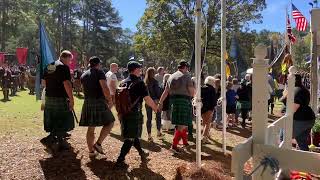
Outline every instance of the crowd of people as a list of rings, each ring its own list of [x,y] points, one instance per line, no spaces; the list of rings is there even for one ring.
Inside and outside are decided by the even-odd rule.
[[[196,83],[189,73],[190,65],[185,61],[179,62],[176,72],[169,74],[164,67],[153,68],[149,66],[144,73],[142,65],[135,61],[128,61],[125,73],[118,75],[119,66],[115,63],[111,64],[108,72],[103,71],[102,63],[100,59],[94,56],[90,58],[88,70],[77,69],[71,73],[68,65],[73,57],[69,51],[63,51],[59,59],[46,68],[42,84],[45,88],[42,107],[44,111],[44,130],[50,134],[40,141],[48,147],[56,147],[60,150],[68,149],[69,145],[67,142],[68,132],[75,128],[74,96],[73,91],[79,95],[84,92],[84,99],[79,126],[88,128],[86,135],[89,157],[93,158],[99,154],[105,154],[101,145],[112,129],[116,118],[111,109],[115,106],[121,126],[121,134],[124,140],[117,162],[117,166],[123,165],[126,157],[133,145],[140,154],[142,160],[146,160],[149,154],[141,148],[140,140],[144,124],[143,113],[147,115],[146,128],[149,142],[153,142],[152,131],[153,117],[156,121],[157,138],[161,139],[165,136],[163,130],[174,130],[174,136],[171,148],[174,153],[182,153],[178,142],[182,141],[183,146],[189,146],[188,142],[194,138],[192,133],[194,116],[192,101],[196,93]],[[241,126],[246,129],[247,121],[251,121],[250,112],[252,108],[252,75],[248,74],[242,79],[229,76],[226,83],[226,100],[227,128]],[[201,77],[201,92],[202,106],[201,111],[203,130],[203,143],[209,143],[211,127],[222,130],[222,109],[221,86],[221,75],[217,74],[213,76]],[[314,123],[314,115],[308,106],[310,99],[306,98],[309,92],[303,84],[303,78],[297,74],[296,81],[295,98],[294,135],[300,148],[306,151],[306,135],[312,128],[312,123],[306,124],[307,120],[301,113],[307,112],[309,121]],[[20,71],[15,72],[16,68],[11,68],[3,65],[1,72],[2,87],[4,94],[4,99],[8,101],[8,89],[12,88],[12,92],[16,92],[17,86],[23,90],[24,86],[21,82],[26,73],[34,77],[30,69],[18,68]],[[271,114],[273,113],[275,99],[283,100],[284,103],[286,98],[284,91],[270,73],[268,77],[268,90],[269,94],[268,109]],[[95,139],[95,127],[102,127],[99,136]],[[13,78],[15,73],[21,76],[15,85]],[[34,93],[34,84],[33,89],[30,93]],[[145,101],[145,108],[142,107]]]

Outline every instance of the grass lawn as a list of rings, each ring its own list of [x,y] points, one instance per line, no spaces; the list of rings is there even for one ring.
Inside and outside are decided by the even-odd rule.
[[[146,166],[141,167],[139,156],[135,150],[131,151],[126,160],[127,164],[129,165],[128,169],[121,171],[112,169],[115,161],[119,153],[122,143],[119,123],[117,120],[110,136],[103,143],[103,148],[107,151],[106,156],[99,156],[97,160],[91,161],[88,157],[85,135],[86,135],[86,128],[77,126],[71,133],[72,135],[69,141],[73,148],[69,152],[65,152],[55,158],[44,149],[39,140],[47,134],[43,131],[42,117],[43,113],[40,109],[40,101],[36,101],[34,96],[30,96],[27,91],[18,92],[18,96],[11,97],[11,101],[7,102],[0,101],[0,141],[1,145],[0,152],[0,179],[174,179],[178,167],[185,164],[193,164],[195,161],[195,143],[190,141],[190,146],[181,154],[174,156],[170,150],[173,135],[166,133],[164,141],[156,139],[154,143],[150,143],[146,141],[147,137],[145,125],[142,140],[142,147],[150,152],[150,160]],[[230,154],[233,147],[252,135],[250,128],[244,129],[238,127],[228,130],[227,137],[227,147],[229,155],[225,156],[221,151],[222,134],[221,131],[212,130],[210,144],[202,145],[202,156],[203,162],[208,169],[214,169],[222,175],[223,179],[230,179],[231,175],[230,168],[231,158]],[[79,119],[83,100],[75,98],[75,110]],[[152,132],[155,138],[156,132],[156,127],[154,120]]]

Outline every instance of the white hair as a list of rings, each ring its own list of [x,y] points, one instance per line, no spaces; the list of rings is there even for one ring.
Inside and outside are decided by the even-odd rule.
[[[208,84],[209,85],[214,86],[215,82],[215,78],[213,76],[210,76],[206,77],[206,78],[204,82],[204,84]]]

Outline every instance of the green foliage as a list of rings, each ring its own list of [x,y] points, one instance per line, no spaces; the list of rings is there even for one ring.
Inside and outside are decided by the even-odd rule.
[[[312,129],[313,132],[315,133],[320,132],[320,119],[316,119],[315,124]]]
[[[134,38],[134,47],[137,53],[145,59],[145,60],[170,65],[173,60],[180,59],[185,59],[189,60],[191,58],[194,45],[194,32],[195,20],[194,16],[195,6],[195,0],[147,0],[147,7],[137,26],[138,28],[138,32]],[[204,27],[202,33],[202,44],[207,47],[207,60],[209,63],[209,69],[217,69],[220,59],[220,0],[205,0],[203,3],[203,19],[202,23]],[[264,9],[266,4],[264,0],[229,0],[227,3],[227,14],[228,46],[229,48],[231,40],[230,37],[235,32],[247,32],[245,29],[249,22],[260,22],[261,18],[260,12]],[[240,39],[249,34],[243,33],[239,33]],[[251,57],[245,57],[248,59]]]
[[[115,56],[120,62],[128,60],[130,54],[132,54],[132,33],[127,30],[123,30],[120,25],[121,19],[117,10],[112,5],[111,0],[21,0],[17,1],[7,0],[2,0],[4,6],[0,5],[0,51],[11,52],[15,52],[16,47],[27,47],[32,51],[38,52],[38,23],[40,18],[44,22],[57,54],[63,49],[76,50],[80,55],[79,60],[85,59],[95,55],[99,56],[105,61]]]

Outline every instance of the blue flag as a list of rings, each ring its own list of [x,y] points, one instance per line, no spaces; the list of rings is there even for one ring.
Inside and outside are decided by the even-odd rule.
[[[39,26],[40,46],[40,56],[39,61],[37,67],[37,71],[35,88],[36,94],[36,99],[39,100],[41,99],[41,80],[43,77],[44,71],[47,66],[52,63],[56,60],[56,57],[52,47],[51,42],[48,36],[44,26],[42,22],[40,22]]]

